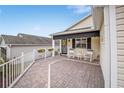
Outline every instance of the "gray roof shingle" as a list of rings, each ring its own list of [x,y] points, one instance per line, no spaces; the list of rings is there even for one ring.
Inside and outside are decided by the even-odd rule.
[[[38,36],[33,35],[23,34],[19,33],[17,36],[7,35],[1,35],[3,38],[6,44],[29,44],[33,45],[34,44],[47,45],[52,45],[52,39],[50,38]]]

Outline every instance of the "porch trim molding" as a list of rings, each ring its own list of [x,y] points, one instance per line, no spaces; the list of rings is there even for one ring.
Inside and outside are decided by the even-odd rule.
[[[109,10],[110,16],[109,15],[110,19],[110,40],[111,48],[110,46],[111,52],[111,88],[117,88],[117,37],[116,22],[116,11],[115,6],[109,6]]]
[[[65,39],[74,38],[87,37],[93,37],[100,36],[100,33],[98,29],[97,31],[93,31],[83,32],[74,33],[61,35],[53,35],[53,39]]]

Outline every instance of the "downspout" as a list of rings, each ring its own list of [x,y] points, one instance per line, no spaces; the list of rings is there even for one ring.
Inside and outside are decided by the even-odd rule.
[[[104,37],[105,41],[104,39],[105,43],[104,46],[105,50],[104,54],[105,58],[104,69],[105,72],[104,73],[105,78],[104,76],[105,82],[105,86],[106,88],[110,88],[111,86],[111,55],[110,54],[111,52],[110,47],[111,49],[110,38],[110,17],[109,10],[109,6],[105,6],[104,9]]]
[[[111,65],[110,69],[111,68],[110,72],[111,70],[111,74],[110,77],[111,75],[110,79],[111,79],[110,85],[111,83],[110,87],[113,88],[117,88],[117,39],[116,24],[116,13],[115,6],[109,6],[109,27],[110,31],[109,29],[110,37],[110,59],[111,57],[110,62],[110,67]]]
[[[109,22],[108,26],[109,24],[108,28],[109,26],[109,47],[111,48],[111,37],[110,30],[111,32],[110,25],[110,14],[109,5],[108,8],[108,15],[109,19],[108,24]],[[109,67],[110,75],[109,79],[110,81],[110,85],[109,85],[111,89],[111,49],[109,51],[110,58]]]
[[[109,64],[109,87],[112,88],[114,87],[115,89],[117,86],[117,43],[116,39],[117,41],[116,28],[116,21],[115,10],[115,6],[107,6],[106,5],[107,9],[108,14],[107,12],[108,20],[106,20],[108,23],[108,25],[106,25],[108,29],[108,33],[107,37],[108,35],[108,39],[109,41],[108,42],[109,46],[108,44],[109,50],[107,51],[109,51],[108,55],[109,53],[109,58],[107,59],[109,63],[108,66]]]

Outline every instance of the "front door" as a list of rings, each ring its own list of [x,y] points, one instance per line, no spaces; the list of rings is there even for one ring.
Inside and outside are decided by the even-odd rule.
[[[91,49],[91,38],[87,38],[87,49]]]
[[[62,54],[67,54],[67,39],[63,39],[62,42]]]

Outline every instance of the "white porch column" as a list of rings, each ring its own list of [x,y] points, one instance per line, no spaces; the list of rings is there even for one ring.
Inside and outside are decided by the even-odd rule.
[[[111,63],[110,56],[110,33],[109,29],[110,31],[109,24],[110,24],[109,21],[109,15],[110,17],[109,12],[109,6],[105,6],[104,9],[104,58],[105,56],[104,63],[104,69],[103,73],[105,82],[105,86],[106,88],[110,88],[111,86],[111,81],[110,76],[111,78],[110,65],[110,61]]]
[[[53,50],[52,55],[54,58],[55,54],[55,41],[56,40],[52,39],[52,46]]]
[[[62,46],[61,41],[60,39],[59,41],[59,53],[61,54],[62,51],[61,50],[62,47],[60,46]]]
[[[70,39],[67,39],[67,56],[69,56],[70,44]]]
[[[116,11],[115,6],[109,6],[110,18],[110,43],[111,47],[110,45],[111,52],[110,50],[111,54],[111,88],[117,88],[117,39],[116,24]]]
[[[104,27],[105,31],[104,35],[105,43],[105,49],[104,53],[105,57],[105,68],[104,68],[105,70],[103,74],[104,74],[105,86],[106,87],[117,87],[117,47],[116,42],[117,38],[116,35],[117,37],[116,32],[116,21],[115,17],[116,19],[115,10],[115,6],[105,6],[104,9],[104,21],[105,25],[104,23],[105,29]]]

